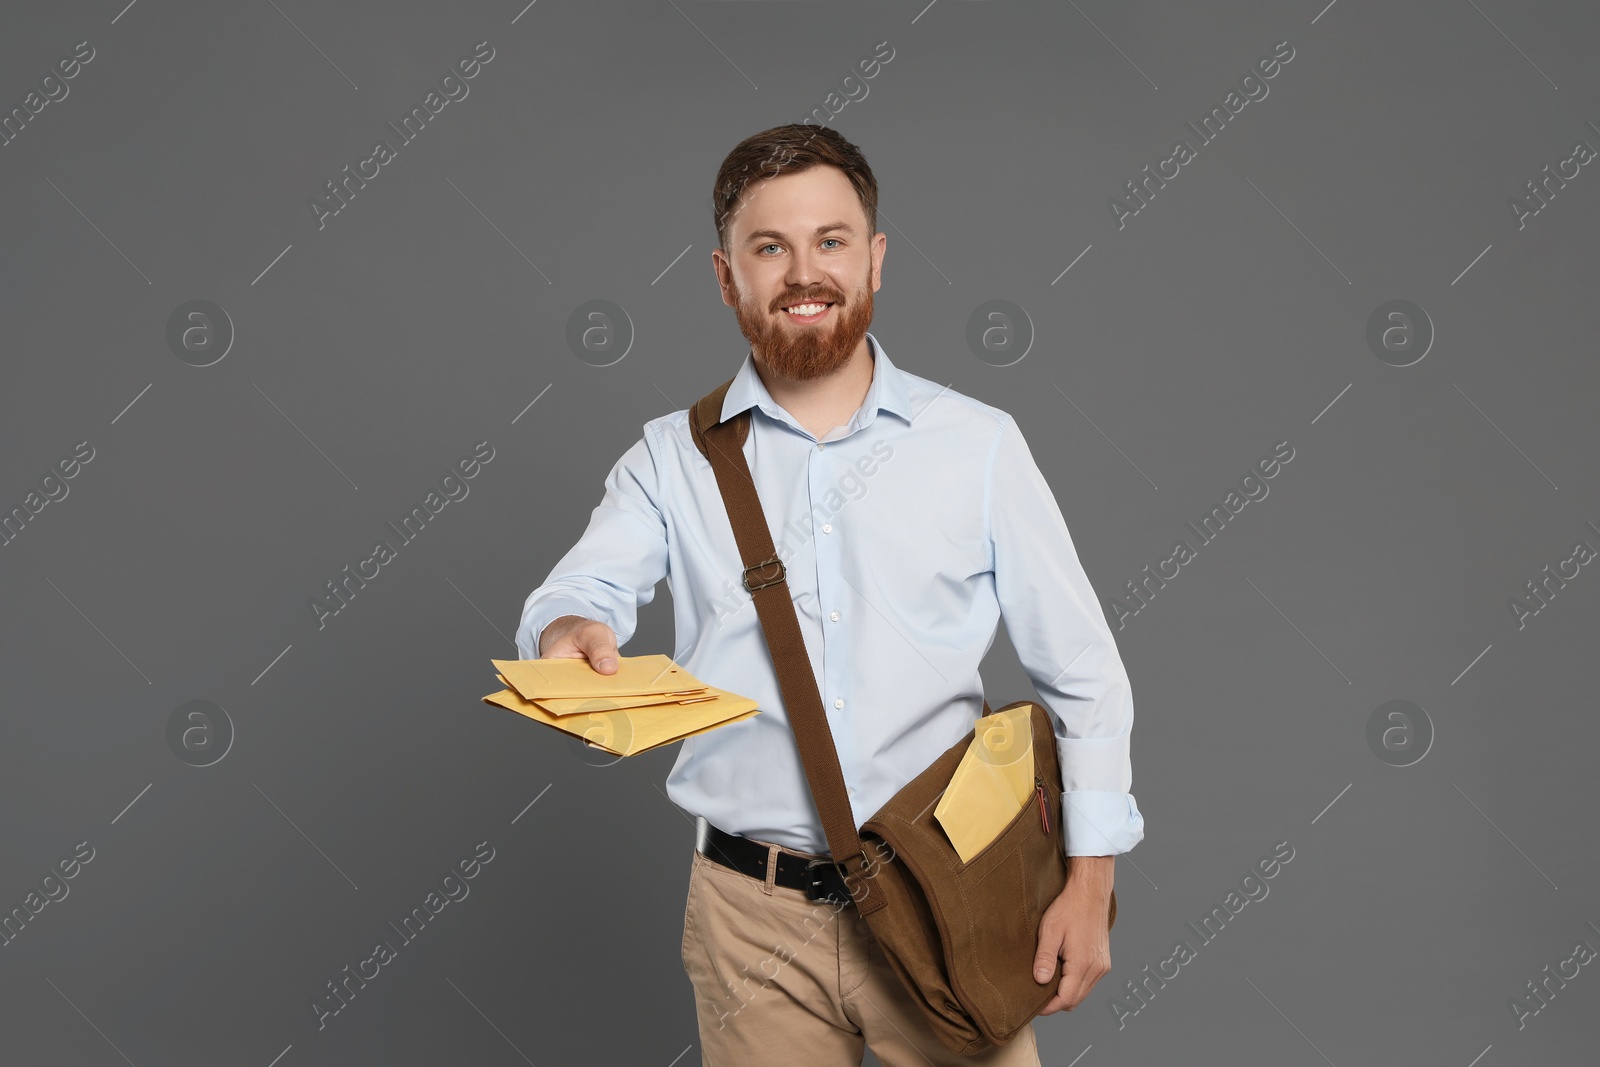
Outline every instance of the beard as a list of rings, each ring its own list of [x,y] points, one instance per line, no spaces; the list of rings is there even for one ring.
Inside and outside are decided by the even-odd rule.
[[[774,374],[792,380],[809,380],[831,374],[847,363],[862,341],[872,321],[873,305],[869,266],[867,279],[848,297],[827,284],[783,294],[769,308],[761,309],[732,283],[736,299],[735,310],[740,331],[751,344],[754,357]],[[833,303],[824,320],[810,325],[777,320],[789,314],[782,307],[808,301]]]

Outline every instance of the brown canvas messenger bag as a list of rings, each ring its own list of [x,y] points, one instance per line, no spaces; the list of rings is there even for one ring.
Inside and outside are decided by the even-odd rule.
[[[1062,781],[1053,726],[1046,709],[1034,701],[1016,701],[1002,709],[1030,706],[1036,795],[973,859],[964,864],[932,812],[975,736],[976,726],[901,789],[857,831],[837,755],[789,589],[742,449],[752,419],[748,410],[723,423],[719,414],[732,378],[698,401],[690,412],[691,436],[714,470],[744,565],[744,584],[753,598],[830,852],[872,934],[942,1044],[960,1055],[973,1055],[1011,1041],[1057,992],[1062,971],[1042,986],[1031,976],[1042,915],[1065,887],[1067,875],[1061,807]],[[1112,891],[1107,922],[1114,925],[1118,902]]]

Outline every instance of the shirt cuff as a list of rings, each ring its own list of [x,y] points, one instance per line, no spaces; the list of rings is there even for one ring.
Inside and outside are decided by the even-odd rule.
[[[1132,793],[1092,790],[1074,790],[1061,793],[1062,803],[1065,855],[1114,855],[1130,851],[1144,836],[1144,821]]]
[[[534,606],[525,610],[516,633],[516,644],[519,659],[538,659],[538,642],[544,628],[556,619],[566,615],[574,615],[605,622],[615,630],[614,624],[593,606],[571,597],[556,596],[541,600]]]

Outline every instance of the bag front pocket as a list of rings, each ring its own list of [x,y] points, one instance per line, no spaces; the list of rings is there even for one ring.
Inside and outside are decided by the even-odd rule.
[[[1037,799],[1042,789],[1040,779],[1035,777],[1035,790],[1024,802],[1020,809],[997,835],[968,861],[959,864],[958,870],[964,875],[986,862],[986,858],[998,849],[1003,849],[1007,842],[1015,843],[1017,839],[1025,836],[1022,827],[1030,822],[1034,833],[1043,838],[1049,838],[1048,831],[1039,809]]]

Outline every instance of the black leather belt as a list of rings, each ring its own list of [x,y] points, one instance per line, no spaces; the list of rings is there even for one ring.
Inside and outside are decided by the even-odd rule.
[[[812,859],[779,850],[776,854],[774,884],[803,891],[808,900],[843,904],[852,903],[853,899],[838,867],[827,857]],[[718,829],[702,817],[697,819],[696,849],[708,858],[724,866],[764,882],[766,878],[769,847],[750,839]]]

